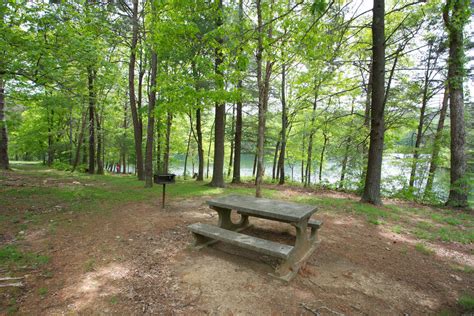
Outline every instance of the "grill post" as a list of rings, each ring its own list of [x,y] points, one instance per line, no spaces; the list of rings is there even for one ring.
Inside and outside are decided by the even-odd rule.
[[[165,206],[165,202],[166,190],[166,185],[164,182],[162,185],[162,207],[164,210]]]

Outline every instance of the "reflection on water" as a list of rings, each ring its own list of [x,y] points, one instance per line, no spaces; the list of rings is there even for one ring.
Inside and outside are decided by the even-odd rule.
[[[408,183],[411,170],[411,155],[401,154],[385,154],[382,169],[382,192],[387,195],[392,195],[404,188],[408,187]],[[311,183],[315,184],[336,185],[339,183],[341,174],[341,165],[340,161],[328,160],[324,162],[320,183],[319,178],[319,162],[315,161],[312,168]],[[447,170],[438,167],[433,187],[433,191],[439,199],[446,199],[448,194],[449,186],[449,174]],[[417,171],[417,177],[415,183],[415,187],[423,192],[428,173],[428,155],[422,155],[419,160]],[[361,170],[360,166],[352,166],[349,164],[346,171],[344,187],[350,189],[356,189],[361,177]],[[253,172],[254,154],[243,154],[241,158],[241,177],[251,177]],[[285,174],[289,181],[301,182],[301,162],[296,162],[285,166]],[[177,155],[172,158],[170,169],[169,171],[178,175],[182,175],[184,170],[184,157],[181,155]],[[271,178],[273,165],[272,161],[268,160],[265,164],[265,175]],[[190,175],[197,171],[197,163],[194,161],[194,172],[192,161],[188,161],[187,174]],[[212,177],[212,163],[209,167],[209,177]],[[225,166],[225,174],[227,174],[228,166],[227,162]],[[206,164],[204,172],[206,176]]]

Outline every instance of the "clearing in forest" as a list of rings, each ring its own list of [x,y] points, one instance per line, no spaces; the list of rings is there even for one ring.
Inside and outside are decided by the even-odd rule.
[[[409,203],[387,200],[382,208],[359,203],[355,195],[329,191],[318,191],[288,186],[264,185],[265,197],[318,205],[321,210],[315,216],[325,222],[320,231],[321,244],[292,282],[285,284],[268,276],[276,263],[274,259],[222,244],[203,249],[198,252],[188,249],[193,239],[186,226],[197,221],[216,225],[217,214],[205,204],[205,200],[224,194],[254,194],[253,186],[230,185],[225,189],[215,189],[196,182],[179,180],[168,188],[168,207],[161,209],[160,186],[144,191],[142,183],[129,176],[88,176],[57,171],[36,165],[13,165],[14,170],[0,174],[0,268],[1,284],[21,283],[22,286],[0,287],[0,313],[41,314],[154,314],[158,313],[189,314],[242,314],[246,315],[291,314],[313,315],[404,314],[414,315],[443,313],[456,314],[472,309],[474,292],[473,219],[471,214]],[[294,241],[294,231],[284,224],[256,219],[258,225],[248,230],[248,234],[285,243]],[[19,280],[5,280],[16,276]]]

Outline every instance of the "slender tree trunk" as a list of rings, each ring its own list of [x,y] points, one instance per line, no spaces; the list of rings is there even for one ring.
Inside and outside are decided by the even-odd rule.
[[[438,122],[437,128],[434,139],[432,153],[430,161],[430,166],[429,168],[427,181],[424,194],[424,198],[428,198],[431,193],[434,179],[438,164],[439,156],[439,152],[441,148],[441,142],[443,134],[444,124],[449,102],[449,92],[448,85],[446,85]]]
[[[96,100],[94,83],[95,79],[95,72],[92,67],[88,67],[88,81],[89,103],[89,161],[88,174],[95,174],[95,117],[94,119],[95,111],[95,100]]]
[[[310,131],[307,148],[307,158],[305,174],[305,179],[304,186],[306,187],[310,185],[311,183],[311,176],[312,158],[313,144],[313,140],[315,132],[315,127],[314,127],[316,115],[317,101],[319,88],[319,84],[318,84],[314,98],[312,113],[311,120],[311,126]]]
[[[165,139],[165,150],[163,160],[163,173],[168,175],[169,171],[169,167],[170,149],[170,142],[172,122],[173,117],[170,111],[169,113],[168,111],[167,118],[166,134]]]
[[[373,80],[372,84],[371,119],[371,126],[369,152],[366,179],[362,201],[375,204],[381,204],[380,189],[383,148],[385,124],[384,121],[385,75],[385,31],[384,24],[385,7],[384,0],[374,0],[372,28],[373,53],[372,58],[372,70]]]
[[[191,126],[188,135],[187,147],[185,156],[184,165],[183,178],[186,179],[187,175],[187,165],[189,153],[191,140],[192,134],[192,129]]]
[[[210,160],[210,156],[212,143],[214,127],[215,121],[212,126],[210,131],[209,142],[208,150],[207,155],[207,162],[206,179],[209,178]]]
[[[323,145],[320,156],[319,173],[319,181],[321,184],[322,180],[322,172],[324,160],[324,157],[327,145],[329,139],[326,133],[323,133],[324,139]]]
[[[227,177],[230,177],[232,171],[232,167],[234,151],[234,138],[232,138],[231,141],[231,145],[230,150],[231,148],[229,163],[228,168],[228,172]],[[232,108],[233,108],[232,120],[231,131],[231,135],[234,135],[235,131],[235,103]]]
[[[305,184],[306,182],[304,175],[305,176],[304,166],[305,162],[304,157],[306,149],[305,145],[306,133],[306,123],[305,121],[303,131],[303,135],[301,151],[301,183]]]
[[[97,139],[97,153],[96,157],[97,163],[97,174],[102,175],[104,174],[104,168],[102,156],[103,154],[103,148],[104,144],[103,142],[104,136],[102,128],[101,120],[101,116],[103,117],[101,114],[100,116],[98,111],[96,114],[96,119]]]
[[[419,152],[422,141],[425,115],[425,112],[428,100],[428,91],[430,80],[429,81],[431,59],[432,51],[432,45],[430,45],[429,50],[427,61],[427,67],[425,72],[422,99],[422,104],[421,104],[419,121],[414,149],[413,150],[413,159],[412,163],[410,176],[409,181],[409,187],[412,191],[414,186],[416,175],[417,163],[419,156]]]
[[[242,93],[243,83],[241,79],[237,82],[237,87],[240,93],[241,93],[239,99],[236,104],[236,119],[235,123],[234,146],[234,153],[233,172],[232,183],[236,184],[241,182],[240,176],[241,160],[241,152],[242,130],[243,123],[242,120]],[[243,0],[239,0],[239,14],[240,30],[240,34],[243,35]],[[243,50],[241,47],[240,54]],[[241,69],[242,71],[245,69]]]
[[[266,117],[268,104],[269,86],[273,63],[269,61],[266,62],[265,73],[263,73],[263,55],[264,49],[263,42],[264,38],[262,16],[261,0],[256,0],[257,16],[257,29],[258,35],[256,56],[257,66],[257,83],[259,92],[258,117],[257,157],[257,166],[256,189],[256,197],[262,197],[262,190],[261,186],[263,182],[263,178],[265,170],[264,162],[265,148],[264,149],[265,141]],[[268,38],[271,39],[272,35],[272,23],[270,22],[268,26]]]
[[[281,95],[282,110],[281,119],[282,124],[281,135],[281,145],[280,154],[278,162],[279,178],[279,185],[283,185],[285,181],[285,168],[284,170],[285,163],[286,141],[286,137],[288,120],[287,116],[286,99],[286,65],[284,62],[282,65]]]
[[[79,135],[77,139],[77,146],[75,156],[75,158],[73,162],[72,171],[70,172],[74,172],[77,167],[79,163],[80,159],[81,148],[83,144],[83,140],[86,127],[87,110],[84,110],[82,115],[81,126],[79,131]]]
[[[161,147],[162,143],[161,136],[161,128],[160,119],[158,118],[156,118],[156,173],[159,174],[162,172],[162,165],[161,154],[162,156]]]
[[[48,154],[47,165],[50,166],[53,164],[54,160],[54,153],[55,155],[53,144],[53,131],[54,115],[54,111],[52,110],[50,111],[48,107],[47,109],[47,113],[48,113],[47,117],[48,125]]]
[[[363,130],[370,134],[370,121],[371,105],[372,89],[373,77],[372,62],[369,68],[370,69],[366,92],[367,92],[366,96],[365,107],[364,117],[364,121],[363,125],[365,129]],[[365,185],[365,180],[367,175],[367,171],[366,167],[368,163],[368,147],[367,138],[364,138],[362,145],[362,166],[363,166],[362,170],[361,179],[360,183]]]
[[[149,98],[148,113],[147,136],[146,143],[145,166],[145,187],[151,188],[153,185],[153,157],[154,137],[155,125],[154,127],[155,119],[156,90],[157,63],[157,53],[153,50],[151,54],[151,70],[150,87]],[[156,14],[153,11],[152,14]]]
[[[464,48],[463,29],[469,18],[468,14],[469,10],[470,1],[466,0],[447,0],[443,13],[445,24],[448,30],[449,42],[448,82],[449,86],[451,133],[451,147],[450,190],[448,200],[446,204],[453,207],[468,208],[468,199],[469,185],[466,172],[467,168],[466,153],[465,149],[466,137],[464,111],[463,86],[464,76]]]
[[[204,177],[204,158],[203,139],[201,123],[201,109],[199,108],[197,109],[196,110],[196,132],[197,136],[198,158],[198,170],[197,181],[203,181]]]
[[[143,165],[142,140],[142,132],[139,114],[137,108],[137,104],[135,94],[135,75],[136,53],[138,38],[138,0],[133,0],[132,17],[132,38],[130,55],[129,68],[129,90],[130,106],[132,115],[132,119],[134,130],[134,135],[136,159],[136,170],[139,180],[145,180]]]
[[[225,103],[220,102],[216,102],[215,107],[215,132],[214,151],[213,172],[212,179],[209,186],[216,187],[225,187],[224,178],[224,162],[225,130]],[[223,79],[223,73],[220,65],[223,63],[223,51],[222,53],[223,38],[219,35],[216,41],[217,41],[217,46],[215,50],[215,72],[217,79],[216,85],[219,89],[223,89],[224,84]],[[222,0],[216,0],[218,8],[216,24],[217,28],[221,27],[223,24],[222,16],[223,10]]]
[[[274,158],[273,156],[272,174],[272,180],[275,180],[277,176],[276,175],[277,164],[277,160],[280,148],[280,140],[279,138],[275,147]]]

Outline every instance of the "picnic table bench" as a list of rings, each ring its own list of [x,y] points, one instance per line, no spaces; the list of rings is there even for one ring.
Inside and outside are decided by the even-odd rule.
[[[309,219],[317,210],[316,206],[245,196],[229,195],[206,201],[209,206],[218,213],[218,226],[199,223],[189,225],[188,229],[193,233],[195,240],[193,245],[194,249],[200,249],[216,242],[220,241],[281,259],[281,263],[272,275],[284,281],[290,281],[297,273],[302,264],[314,251],[318,243],[317,232],[323,222]],[[249,227],[249,217],[256,217],[290,224],[296,228],[296,240],[294,246],[283,244],[239,233]],[[240,215],[240,220],[236,223],[232,222],[231,215],[233,209]],[[306,232],[309,227],[311,229],[310,233]]]

